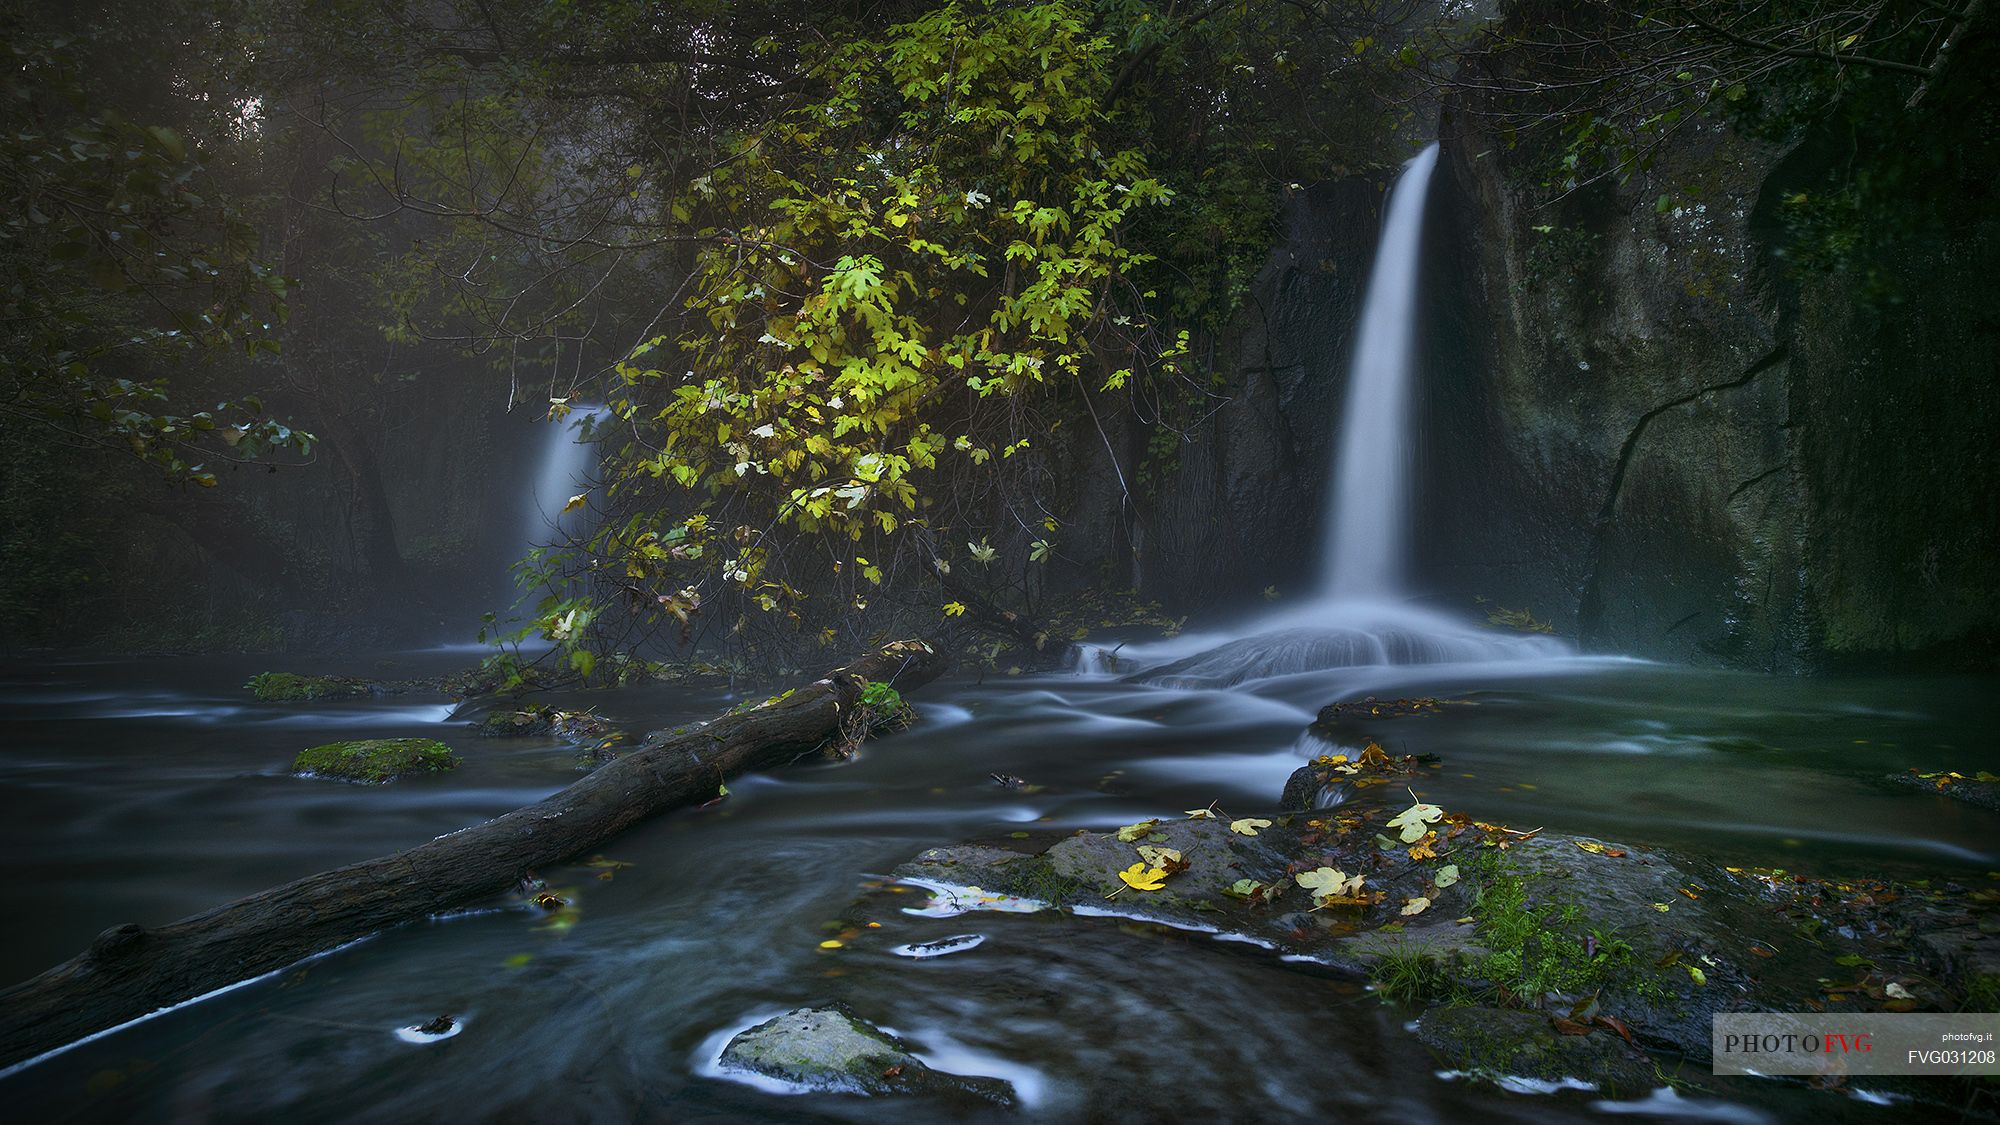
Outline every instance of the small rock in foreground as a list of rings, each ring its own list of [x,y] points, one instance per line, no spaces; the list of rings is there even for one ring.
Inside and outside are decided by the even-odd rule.
[[[827,1091],[875,1095],[916,1094],[974,1097],[1003,1105],[1015,1104],[1011,1084],[996,1078],[950,1074],[934,1070],[915,1057],[905,1043],[858,1018],[841,1004],[796,1009],[751,1028],[732,1038],[721,1055],[721,1066]]]

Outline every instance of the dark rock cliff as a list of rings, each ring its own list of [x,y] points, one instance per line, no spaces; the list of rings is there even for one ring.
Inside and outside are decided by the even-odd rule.
[[[2000,217],[1995,212],[1899,240],[1879,271],[1813,269],[1782,259],[1781,205],[1826,157],[1814,137],[1782,145],[1750,139],[1715,121],[1684,132],[1646,175],[1546,204],[1537,169],[1466,114],[1445,116],[1447,173],[1433,201],[1431,341],[1425,578],[1442,590],[1528,606],[1591,649],[1780,671],[1904,662],[1990,663],[2000,616],[2000,460],[1994,456],[2000,262]],[[1911,206],[1964,206],[1970,186],[1945,179]]]

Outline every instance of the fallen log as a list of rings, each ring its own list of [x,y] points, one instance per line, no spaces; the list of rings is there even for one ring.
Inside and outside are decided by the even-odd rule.
[[[619,757],[545,800],[399,853],[316,874],[153,929],[129,923],[102,932],[83,954],[0,993],[0,1069],[176,1004],[245,981],[376,932],[426,918],[511,889],[532,871],[590,852],[644,819],[715,798],[723,781],[745,772],[781,766],[830,745],[837,747],[866,733],[861,697],[867,682],[884,682],[904,691],[936,678],[946,662],[928,643],[894,642],[804,687]]]

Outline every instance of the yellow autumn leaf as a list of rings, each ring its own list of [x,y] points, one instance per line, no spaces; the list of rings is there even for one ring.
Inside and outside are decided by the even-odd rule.
[[[1259,834],[1259,829],[1271,827],[1273,821],[1261,818],[1241,818],[1231,822],[1229,826],[1231,831],[1238,834],[1255,837]]]
[[[1213,819],[1217,816],[1212,808],[1201,808],[1203,809],[1185,810],[1188,819]]]
[[[1120,880],[1133,889],[1143,891],[1156,891],[1162,889],[1167,872],[1160,868],[1150,868],[1144,863],[1135,863],[1128,868],[1117,873]]]
[[[570,497],[561,512],[565,514],[583,507],[587,500],[587,493],[583,494],[578,494]]]
[[[1433,846],[1436,840],[1436,833],[1426,833],[1423,838],[1411,846],[1408,850],[1408,854],[1413,861],[1435,858],[1437,854]]]
[[[1183,853],[1175,849],[1148,844],[1137,846],[1136,851],[1147,863],[1155,867],[1165,868],[1184,863]]]
[[[1129,843],[1150,834],[1158,824],[1158,819],[1148,819],[1133,824],[1121,827],[1117,832],[1117,837],[1120,841]]]
[[[1407,900],[1400,913],[1405,916],[1417,915],[1429,908],[1432,902],[1428,897],[1417,896]]]

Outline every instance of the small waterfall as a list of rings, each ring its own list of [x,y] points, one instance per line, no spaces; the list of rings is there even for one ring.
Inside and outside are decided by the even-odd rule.
[[[1416,374],[1416,319],[1423,211],[1440,148],[1435,142],[1407,164],[1390,191],[1375,264],[1368,282],[1352,354],[1334,476],[1323,582],[1324,594],[1336,600],[1380,597],[1397,591],[1404,568],[1412,502],[1412,392]]]
[[[599,462],[599,450],[591,435],[596,423],[610,414],[607,407],[596,404],[574,406],[565,419],[548,421],[539,437],[542,451],[523,515],[519,551],[559,541],[584,529],[588,510],[563,511],[573,497],[586,491]]]
[[[1440,147],[1435,142],[1407,163],[1392,186],[1356,333],[1344,402],[1344,416],[1328,495],[1329,519],[1320,583],[1313,599],[1251,622],[1238,631],[1184,636],[1171,641],[1124,647],[1119,658],[1146,669],[1136,678],[1164,685],[1220,687],[1257,679],[1342,667],[1534,659],[1567,653],[1567,646],[1551,638],[1477,627],[1405,603],[1401,597],[1408,569],[1416,422],[1412,408],[1416,380],[1423,214]]]

